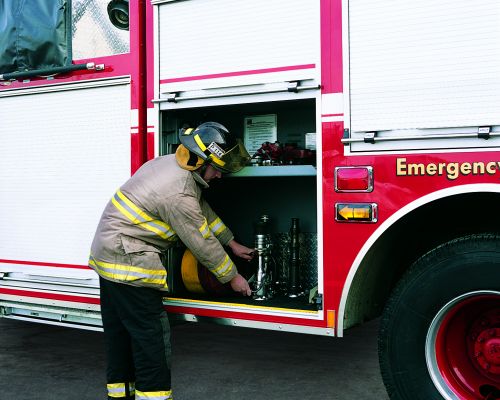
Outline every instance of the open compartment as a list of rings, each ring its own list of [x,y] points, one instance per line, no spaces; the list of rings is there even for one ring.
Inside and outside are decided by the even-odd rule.
[[[206,301],[218,303],[267,307],[275,309],[313,311],[319,308],[322,300],[317,296],[318,276],[318,229],[316,161],[315,141],[317,129],[317,114],[316,99],[306,99],[162,110],[161,117],[160,155],[174,153],[179,143],[178,138],[179,129],[194,127],[206,121],[216,121],[227,127],[231,132],[244,141],[253,158],[251,163],[238,173],[225,176],[220,180],[213,181],[203,195],[219,216],[232,231],[237,241],[249,247],[258,247],[259,251],[251,263],[232,257],[242,275],[250,280],[254,295],[248,298],[236,296],[230,290],[226,291],[203,274],[198,273],[202,284],[204,292],[190,290],[183,276],[181,265],[184,248],[180,246],[173,249],[168,256],[171,296],[176,299]],[[298,220],[299,232],[291,233],[292,218]],[[267,271],[267,281],[259,278],[259,266]],[[260,145],[268,141],[276,147],[271,148]],[[263,224],[263,216],[267,216],[267,222]]]

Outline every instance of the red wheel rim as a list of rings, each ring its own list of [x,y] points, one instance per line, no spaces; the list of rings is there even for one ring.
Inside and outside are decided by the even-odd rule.
[[[434,383],[446,400],[500,400],[500,293],[482,291],[469,293],[456,298],[444,306],[438,313],[432,322],[428,332],[426,344],[426,356],[428,368]]]

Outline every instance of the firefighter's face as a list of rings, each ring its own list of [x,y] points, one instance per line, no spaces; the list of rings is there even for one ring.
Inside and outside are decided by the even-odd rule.
[[[220,178],[222,177],[222,173],[214,168],[213,166],[209,164],[206,169],[204,173],[203,178],[207,183],[211,181],[212,179],[216,178]]]

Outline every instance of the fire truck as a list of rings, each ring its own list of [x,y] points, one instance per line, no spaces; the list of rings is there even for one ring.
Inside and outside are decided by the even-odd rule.
[[[87,265],[90,245],[103,208],[118,187],[147,160],[175,152],[180,131],[206,121],[218,121],[243,140],[253,159],[242,171],[225,177],[206,191],[208,201],[240,242],[257,249],[254,263],[237,267],[251,282],[254,294],[247,298],[232,296],[214,285],[196,260],[189,260],[181,243],[164,255],[170,290],[163,303],[172,316],[184,321],[207,321],[241,327],[341,337],[352,327],[381,316],[378,342],[381,372],[391,399],[500,400],[500,8],[496,0],[399,0],[254,0],[246,2],[227,0],[69,0],[24,2],[1,0],[0,5],[0,217],[0,317],[94,330],[101,329],[98,277]]]

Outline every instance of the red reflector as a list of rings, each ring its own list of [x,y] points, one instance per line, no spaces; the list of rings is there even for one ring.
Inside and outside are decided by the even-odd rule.
[[[335,170],[335,190],[339,192],[371,192],[373,189],[373,178],[372,167],[337,167]]]

